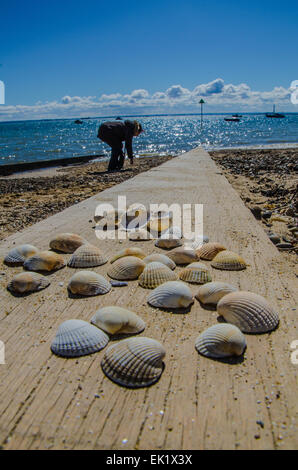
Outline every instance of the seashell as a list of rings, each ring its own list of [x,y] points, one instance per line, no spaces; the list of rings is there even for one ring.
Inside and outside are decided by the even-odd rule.
[[[162,217],[150,218],[147,224],[147,228],[153,235],[157,235],[157,234],[165,231],[168,230],[171,225],[172,222],[170,217],[168,216],[164,216]]]
[[[168,267],[173,270],[176,268],[176,264],[167,256],[159,253],[154,253],[152,254],[147,256],[142,260],[147,264],[156,261],[164,264]]]
[[[191,283],[199,284],[203,284],[211,282],[212,280],[210,272],[207,266],[202,263],[198,262],[194,262],[182,269],[179,276],[181,280]]]
[[[128,209],[123,215],[121,219],[121,226],[128,230],[130,230],[146,226],[148,218],[148,213],[145,207],[141,204],[132,204]]]
[[[118,384],[124,386],[131,388],[138,388],[148,386],[157,382],[161,375],[164,369],[163,359],[165,355],[165,351],[162,345],[157,341],[153,339],[145,337],[133,337],[121,341],[109,347],[105,353],[101,363],[102,369],[106,376]]]
[[[217,254],[213,259],[211,263],[211,266],[217,269],[226,270],[236,271],[246,269],[246,263],[242,257],[241,257],[237,254],[231,251],[225,250]]]
[[[44,289],[50,285],[50,281],[44,276],[35,272],[22,272],[22,273],[15,275],[8,285],[7,289],[13,292],[21,294],[25,293],[34,292]]]
[[[93,245],[89,244],[85,244],[78,248],[73,254],[68,262],[68,266],[72,268],[86,268],[91,267],[100,266],[108,262],[108,260],[102,253],[100,249]]]
[[[276,328],[279,322],[279,317],[277,313],[264,297],[254,293],[245,291],[238,291],[226,295],[218,302],[217,307],[218,314],[224,317],[227,322],[236,325],[243,333],[262,333],[270,331]]]
[[[79,235],[71,233],[62,233],[58,235],[57,235],[50,241],[49,245],[51,249],[66,253],[72,253],[78,248],[82,245],[88,243],[84,238]]]
[[[246,348],[246,341],[244,335],[236,326],[229,324],[218,324],[213,326],[212,326],[199,335],[195,342],[195,347],[199,353],[205,356],[215,358],[221,358],[233,356],[241,356]]]
[[[24,261],[28,258],[32,257],[34,255],[39,251],[35,246],[27,244],[25,244],[16,247],[9,251],[9,252],[4,259],[4,262],[9,265],[9,264],[14,265],[23,265]]]
[[[111,286],[116,287],[123,287],[128,285],[128,283],[127,282],[119,281],[110,281]]]
[[[42,251],[25,260],[24,264],[24,268],[30,271],[52,271],[57,270],[65,266],[65,262],[62,256],[56,253],[49,251]]]
[[[188,286],[182,282],[178,281],[168,281],[154,289],[147,297],[147,302],[151,305],[155,307],[166,308],[185,308],[193,303],[193,297],[191,292]]]
[[[220,252],[226,250],[224,246],[219,243],[215,242],[214,242],[204,244],[199,248],[196,251],[198,258],[205,260],[211,260]]]
[[[62,323],[59,327],[55,337],[51,345],[51,349],[54,354],[64,357],[78,357],[94,353],[99,351],[105,347],[109,341],[109,337],[102,331],[89,323],[82,320],[72,319],[73,320],[68,320]]]
[[[166,249],[170,249],[178,247],[182,245],[182,243],[180,239],[165,237],[167,238],[160,237],[160,238],[156,240],[155,245],[156,246],[159,248]]]
[[[128,237],[130,241],[147,241],[153,238],[148,231],[143,229],[139,229],[131,232]]]
[[[237,288],[227,283],[221,282],[210,282],[200,287],[195,297],[203,304],[217,304],[220,299],[224,296],[232,292],[236,292]]]
[[[118,259],[119,259],[126,256],[134,256],[139,258],[142,259],[146,256],[143,250],[137,247],[131,247],[122,250],[118,253],[112,258],[111,257],[110,263],[112,263]]]
[[[134,256],[127,256],[122,258],[121,258],[114,262],[108,271],[108,275],[113,279],[120,280],[133,280],[138,278],[143,271],[146,265],[142,260]]]
[[[170,252],[168,256],[178,265],[188,264],[197,261],[198,259],[195,251],[191,249],[184,247],[178,247]]]
[[[139,278],[139,285],[145,288],[152,289],[168,281],[173,281],[178,279],[178,275],[174,273],[171,269],[164,264],[159,262],[152,262],[147,264],[144,270]]]
[[[72,294],[79,295],[92,296],[101,294],[102,295],[107,293],[111,290],[111,286],[109,282],[101,275],[91,271],[79,271],[72,276],[70,280],[68,285],[68,289]]]
[[[112,335],[117,334],[135,334],[139,333],[145,329],[146,325],[144,321],[137,315],[133,312],[127,309],[116,306],[108,306],[98,310],[92,318],[90,322],[102,330]]]

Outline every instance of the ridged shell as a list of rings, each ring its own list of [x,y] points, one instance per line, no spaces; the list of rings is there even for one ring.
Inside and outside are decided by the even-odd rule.
[[[207,266],[202,263],[196,262],[194,262],[182,269],[179,276],[181,280],[191,283],[200,284],[204,284],[212,281],[211,275],[209,270]]]
[[[173,281],[178,279],[178,275],[176,274],[169,268],[165,264],[158,262],[152,262],[147,264],[144,270],[139,278],[139,285],[145,288],[152,289],[168,281]]]
[[[168,267],[173,270],[176,268],[176,265],[173,260],[171,260],[168,256],[158,253],[154,253],[152,254],[147,256],[142,260],[147,264],[153,262],[159,262],[164,264]]]
[[[61,268],[65,266],[65,262],[62,256],[56,253],[49,251],[42,251],[29,258],[24,262],[24,268],[30,271],[46,271],[50,272]]]
[[[79,271],[72,276],[70,280],[68,285],[68,289],[72,294],[79,295],[92,296],[101,294],[102,295],[108,293],[111,289],[111,284],[101,275],[97,273],[90,271]]]
[[[197,236],[193,238],[184,242],[184,246],[191,249],[195,250],[195,251],[201,247],[203,246],[201,245],[208,243],[209,241],[209,240],[208,236],[199,237]]]
[[[73,254],[68,262],[68,266],[74,268],[86,268],[100,266],[104,264],[108,261],[104,254],[102,253],[100,249],[93,245],[89,244],[85,244],[78,248]]]
[[[99,351],[107,345],[109,338],[104,332],[87,322],[80,320],[73,319],[63,322],[59,327],[55,337],[51,345],[51,349],[54,354],[64,357],[78,357],[94,353]]]
[[[84,238],[79,235],[71,233],[62,233],[57,235],[50,241],[49,245],[51,249],[66,253],[72,253],[81,246],[87,242]]]
[[[219,243],[213,242],[209,243],[207,243],[202,246],[198,249],[196,251],[198,258],[205,260],[211,260],[220,252],[226,250],[226,247],[225,247]]]
[[[190,289],[187,285],[182,282],[178,281],[170,281],[160,285],[156,288],[149,294],[147,298],[147,302],[151,305],[155,307],[166,308],[185,308],[193,303],[193,297]]]
[[[183,265],[191,263],[197,261],[198,259],[195,251],[191,249],[183,247],[178,247],[170,252],[168,256],[178,265]]]
[[[137,315],[133,312],[127,309],[121,307],[115,306],[108,306],[102,308],[98,310],[92,318],[90,322],[102,330],[112,335],[119,334],[136,334],[141,332],[145,329],[146,325],[144,321]]]
[[[165,351],[162,345],[157,341],[153,339],[144,337],[133,337],[121,341],[111,346],[107,349],[101,362],[102,370],[108,378],[120,385],[131,388],[137,388],[149,386],[157,382],[161,375],[164,368],[163,359],[165,355]]]
[[[200,287],[195,297],[203,304],[211,304],[216,305],[221,298],[226,295],[232,292],[236,292],[237,288],[227,283],[221,282],[210,282]]]
[[[4,260],[5,264],[18,265],[23,265],[24,261],[28,258],[33,256],[34,255],[39,251],[35,246],[29,244],[25,244],[16,247],[9,251]]]
[[[141,230],[137,230],[130,232],[128,236],[129,240],[134,241],[147,241],[151,239],[152,239],[152,237],[148,231],[143,229],[139,229]]]
[[[199,353],[205,356],[213,358],[223,358],[233,356],[241,356],[246,348],[246,341],[244,336],[240,330],[236,326],[229,324],[218,324],[213,326],[212,326],[199,335],[195,342],[195,347]]]
[[[9,283],[7,288],[11,291],[17,293],[21,294],[26,293],[39,291],[45,288],[51,284],[47,277],[41,275],[35,272],[22,272],[22,273],[15,275]]]
[[[122,250],[113,257],[111,258],[110,263],[112,263],[119,259],[123,257],[130,256],[134,256],[139,258],[142,259],[146,256],[143,250],[137,247],[131,247]]]
[[[113,279],[120,280],[133,280],[138,278],[143,271],[146,265],[142,260],[134,256],[128,256],[119,259],[114,262],[111,266],[108,271],[108,275]]]
[[[213,259],[211,263],[211,266],[217,269],[234,271],[242,270],[246,269],[246,263],[242,257],[235,253],[227,250],[224,250],[217,254]]]
[[[279,322],[279,317],[277,313],[264,297],[254,293],[245,291],[239,291],[225,295],[217,304],[217,311],[219,315],[223,316],[226,321],[237,326],[243,333],[261,333],[268,332],[276,328]]]

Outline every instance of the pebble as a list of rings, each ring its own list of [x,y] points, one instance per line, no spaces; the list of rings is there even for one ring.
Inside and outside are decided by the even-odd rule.
[[[256,421],[256,422],[263,430],[264,426],[264,422],[260,420]]]

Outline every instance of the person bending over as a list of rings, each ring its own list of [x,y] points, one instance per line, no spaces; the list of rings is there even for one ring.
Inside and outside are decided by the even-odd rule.
[[[133,164],[133,158],[132,139],[140,134],[143,130],[141,124],[137,121],[132,121],[128,120],[124,121],[118,120],[113,121],[107,121],[100,125],[97,137],[112,148],[112,152],[108,167],[108,171],[120,170],[123,167],[125,155],[123,151],[123,142],[125,142],[125,147],[131,164]]]

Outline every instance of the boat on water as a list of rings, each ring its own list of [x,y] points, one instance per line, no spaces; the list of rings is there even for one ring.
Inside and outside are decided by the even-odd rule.
[[[275,110],[275,105],[273,105],[273,112],[271,113],[266,113],[266,117],[269,118],[284,118],[285,116],[285,115],[281,113],[277,113]]]
[[[237,114],[233,114],[232,116],[237,118],[241,118],[242,116],[242,115],[235,113]]]
[[[225,117],[224,120],[228,122],[239,122],[240,120],[240,118],[238,117],[233,116],[231,117]]]

